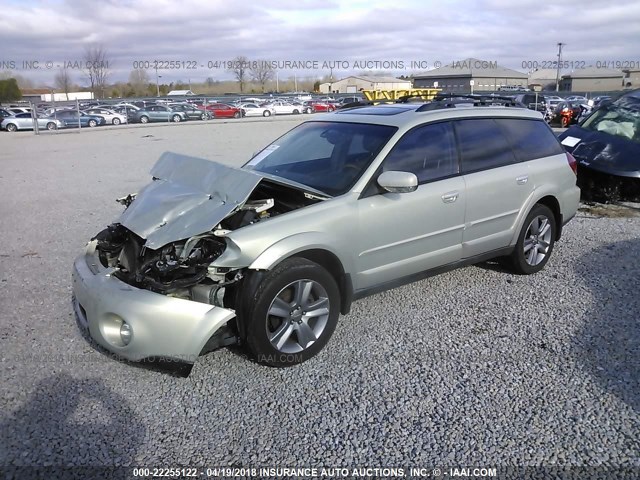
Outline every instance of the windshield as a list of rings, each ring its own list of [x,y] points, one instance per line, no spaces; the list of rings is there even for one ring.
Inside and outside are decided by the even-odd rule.
[[[341,195],[352,187],[382,148],[396,131],[396,127],[368,124],[333,122],[307,122],[295,128],[261,151],[246,164],[246,168],[287,179],[333,196]]]
[[[598,131],[606,133],[639,143],[640,143],[640,111],[633,109],[622,108],[616,105],[603,107],[594,112],[581,126],[587,130]]]

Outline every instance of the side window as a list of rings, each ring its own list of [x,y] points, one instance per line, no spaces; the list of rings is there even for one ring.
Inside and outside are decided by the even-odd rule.
[[[546,157],[563,153],[564,151],[558,140],[550,129],[543,120],[513,119],[496,119],[497,124],[503,129],[507,136],[518,161],[523,162],[538,158]]]
[[[452,127],[449,121],[421,126],[414,129],[405,134],[397,143],[386,158],[383,164],[383,171],[393,170],[410,172],[416,174],[419,184],[459,173],[455,140]]]
[[[468,173],[516,163],[516,159],[505,135],[493,119],[466,119],[455,122],[455,128],[461,155],[461,167],[462,173]]]

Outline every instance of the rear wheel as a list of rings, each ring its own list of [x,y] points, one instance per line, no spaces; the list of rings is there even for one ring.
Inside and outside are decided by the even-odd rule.
[[[17,131],[17,126],[14,124],[10,123],[5,126],[7,127],[5,127],[8,132],[13,132]]]
[[[149,117],[145,116],[141,116],[140,118],[140,122],[144,124],[148,123],[149,121]]]
[[[529,213],[524,223],[516,244],[514,251],[508,259],[508,264],[515,273],[522,274],[532,274],[542,270],[548,261],[553,250],[556,234],[556,228],[555,217],[552,211],[546,205],[536,204]]]
[[[248,301],[247,317],[241,320],[245,322],[247,345],[258,362],[277,367],[285,367],[300,363],[316,355],[328,342],[338,322],[340,297],[337,285],[333,277],[320,265],[302,258],[292,258],[286,260],[265,275],[252,297]]]
[[[263,116],[265,117],[269,117],[271,114],[272,113],[268,110],[266,110],[263,112]]]

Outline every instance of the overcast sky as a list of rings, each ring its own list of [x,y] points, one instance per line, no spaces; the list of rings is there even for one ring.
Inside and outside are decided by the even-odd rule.
[[[242,54],[251,59],[266,59],[272,61],[319,61],[319,69],[280,70],[281,79],[293,75],[318,78],[330,72],[322,67],[323,62],[340,62],[346,69],[336,68],[332,73],[335,79],[364,70],[353,66],[355,61],[404,63],[405,69],[390,71],[396,75],[412,73],[411,62],[417,61],[427,68],[470,57],[493,61],[510,68],[525,71],[532,61],[549,62],[556,59],[558,41],[566,43],[562,59],[591,64],[606,61],[629,61],[640,63],[640,1],[565,0],[551,4],[540,0],[408,1],[269,0],[265,1],[180,0],[0,0],[0,72],[14,65],[13,72],[51,85],[58,67],[66,64],[75,69],[83,58],[85,48],[94,43],[103,44],[108,51],[113,80],[126,80],[136,61],[175,60],[198,68],[161,71],[164,80],[204,81],[208,76],[221,81],[231,77],[221,63]],[[81,70],[72,70],[74,82],[86,83]],[[38,61],[38,69],[23,69],[23,61]]]

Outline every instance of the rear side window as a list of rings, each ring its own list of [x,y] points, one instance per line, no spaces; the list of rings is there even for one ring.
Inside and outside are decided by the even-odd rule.
[[[449,121],[421,126],[410,131],[398,141],[383,163],[383,171],[395,170],[414,173],[417,177],[419,184],[458,174],[458,167],[457,154],[453,130]]]
[[[516,163],[516,159],[503,130],[499,126],[494,119],[464,119],[456,122],[455,126],[456,134],[460,148],[462,173],[468,173],[507,165]]]
[[[563,153],[563,149],[555,136],[548,126],[541,120],[515,119],[497,119],[495,120],[506,134],[518,161],[522,162]]]

